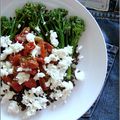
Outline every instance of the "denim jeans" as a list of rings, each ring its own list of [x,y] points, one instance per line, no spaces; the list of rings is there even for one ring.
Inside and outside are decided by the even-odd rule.
[[[101,28],[102,31],[105,38],[106,46],[107,46],[108,60],[108,66],[106,78],[105,83],[103,87],[103,89],[98,98],[94,104],[86,114],[82,116],[79,120],[118,120],[119,118],[119,48],[118,50],[119,42],[119,23],[118,14],[109,12],[108,13],[100,12],[92,10],[89,11],[93,14],[93,15]]]

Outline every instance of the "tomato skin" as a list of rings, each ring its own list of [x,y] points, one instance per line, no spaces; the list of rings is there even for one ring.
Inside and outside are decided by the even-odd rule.
[[[43,58],[41,57],[37,58],[39,57],[36,57],[37,62],[43,64],[45,64],[45,62]]]
[[[9,59],[11,63],[15,66],[20,65],[21,55],[19,54],[15,54],[17,55],[10,55],[8,59]]]
[[[34,42],[30,42],[26,44],[24,48],[23,55],[26,56],[35,48]]]
[[[30,70],[32,71],[28,71],[27,73],[34,76],[37,74],[37,70]]]
[[[17,82],[16,81],[12,81],[11,86],[16,92],[20,92],[23,88],[22,85],[21,85]]]
[[[45,79],[44,78],[40,78],[39,83],[43,90],[44,91],[46,91],[50,88],[46,87],[45,83]]]
[[[23,35],[19,34],[15,36],[15,41],[19,43],[23,43],[27,40],[26,39],[25,35]]]
[[[43,44],[45,45],[45,49],[47,49],[47,52],[50,54],[52,52],[53,46],[46,42]]]
[[[2,80],[4,81],[4,83],[8,84],[6,83],[11,83],[12,81],[11,77],[9,76],[5,76],[3,78],[2,76]]]
[[[40,45],[41,51],[41,57],[44,58],[47,56],[47,52],[44,45],[44,41],[42,40],[40,40],[38,44],[39,47]]]
[[[39,65],[36,60],[28,60],[27,62],[27,66],[32,69],[36,69],[40,66]]]
[[[31,89],[32,88],[37,86],[36,81],[33,79],[31,79],[27,81],[24,83],[24,87],[25,85],[26,87]]]

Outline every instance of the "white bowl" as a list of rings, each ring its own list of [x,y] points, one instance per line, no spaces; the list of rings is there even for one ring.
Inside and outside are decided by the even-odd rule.
[[[40,1],[45,4],[48,8],[56,8],[58,7],[65,8],[70,11],[70,15],[75,15],[79,16],[84,19],[86,25],[86,29],[82,36],[80,40],[79,45],[83,45],[83,48],[80,54],[84,56],[84,59],[78,64],[78,68],[85,71],[86,76],[85,81],[79,82],[81,81],[78,81],[76,86],[73,91],[71,95],[68,99],[66,104],[59,104],[55,110],[53,110],[49,108],[45,110],[38,112],[35,116],[30,119],[33,120],[75,120],[82,116],[86,111],[90,108],[97,98],[101,90],[104,83],[105,78],[107,69],[107,56],[105,44],[103,36],[101,31],[96,21],[95,20],[86,8],[77,1],[75,0],[24,0],[11,0],[13,1],[7,0],[2,0],[1,3],[1,14],[4,15],[9,16],[14,15],[14,12],[16,8],[23,6],[23,4],[27,2],[28,1]],[[1,119],[4,120],[21,120],[21,117],[18,115],[16,116],[8,114],[6,108],[7,104],[6,106],[1,106]]]

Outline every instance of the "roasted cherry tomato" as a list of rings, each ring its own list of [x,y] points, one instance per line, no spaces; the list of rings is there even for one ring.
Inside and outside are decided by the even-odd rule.
[[[53,46],[46,42],[45,43],[44,42],[45,48],[49,54],[52,52]]]
[[[17,55],[10,55],[9,58],[10,62],[15,66],[20,65],[20,63],[21,55],[19,54],[15,54]]]
[[[27,66],[32,69],[37,69],[39,66],[38,62],[35,60],[28,60],[27,62]]]
[[[11,86],[16,92],[20,92],[22,89],[23,88],[22,85],[21,85],[17,82],[16,81],[12,81]]]
[[[31,89],[32,88],[37,86],[36,81],[33,79],[31,79],[27,81],[24,83],[24,87],[25,85],[26,87]]]
[[[27,55],[35,48],[34,42],[30,42],[26,44],[24,48],[23,54],[26,56]]]
[[[47,56],[47,52],[45,48],[44,41],[42,40],[40,40],[38,44],[40,46],[41,50],[41,57],[44,58]]]
[[[26,39],[25,35],[18,34],[17,36],[16,34],[15,40],[16,42],[21,43],[25,42],[26,40]]]
[[[9,76],[4,76],[4,78],[3,76],[1,80],[5,81],[4,82],[4,83],[8,84],[6,83],[11,83],[12,82],[12,78]]]
[[[36,57],[37,62],[43,64],[45,64],[45,62],[43,58],[41,57]]]
[[[44,91],[48,90],[50,88],[46,87],[45,83],[45,79],[44,78],[40,78],[39,83],[43,90]]]
[[[32,71],[28,71],[27,73],[34,76],[37,74],[37,70],[30,70]]]

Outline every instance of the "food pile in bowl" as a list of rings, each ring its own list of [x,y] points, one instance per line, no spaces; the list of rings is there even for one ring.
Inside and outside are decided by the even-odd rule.
[[[83,71],[76,68],[78,61],[83,57],[79,53],[82,46],[78,46],[79,39],[85,29],[85,25],[83,20],[76,16],[68,16],[68,11],[64,9],[60,8],[49,10],[42,4],[38,3],[26,3],[22,8],[16,9],[16,13],[15,17],[8,18],[4,16],[1,17],[1,54],[0,58],[1,62],[1,96],[2,98],[1,103],[3,104],[9,101],[8,112],[12,113],[17,114],[21,111],[24,111],[24,118],[28,118],[35,114],[39,110],[46,109],[50,105],[56,101],[63,100],[64,102],[71,93],[75,85],[77,80],[83,80],[85,75]]]

